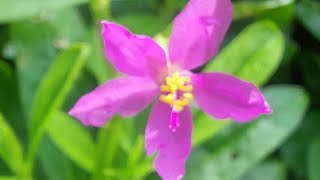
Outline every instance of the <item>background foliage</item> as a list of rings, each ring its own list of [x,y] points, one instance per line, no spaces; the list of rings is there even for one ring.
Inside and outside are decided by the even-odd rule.
[[[104,58],[100,35],[100,21],[104,19],[123,24],[135,33],[155,36],[158,41],[166,41],[170,33],[170,24],[177,13],[185,6],[186,0],[18,0],[0,0],[0,180],[32,179],[67,180],[132,179],[160,179],[153,171],[153,158],[147,158],[144,149],[144,130],[149,110],[145,110],[136,117],[125,119],[114,117],[110,123],[99,129],[84,126],[70,117],[66,113],[80,96],[107,80],[117,75]],[[320,1],[312,0],[297,1],[291,0],[234,0],[235,15],[234,20],[218,55],[208,64],[196,71],[220,71],[227,72],[254,83],[261,87],[273,110],[273,115],[263,116],[257,120],[247,124],[235,124],[228,120],[216,121],[200,111],[194,109],[193,151],[188,161],[186,179],[248,180],[320,179],[320,5]]]

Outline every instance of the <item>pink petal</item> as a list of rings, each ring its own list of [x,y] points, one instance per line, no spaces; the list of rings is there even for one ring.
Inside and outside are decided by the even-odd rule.
[[[166,61],[165,54],[162,48],[148,36],[131,34],[132,33],[122,26],[111,22],[106,21],[102,21],[102,36],[104,43],[106,56],[119,72],[131,75],[137,76],[141,76],[150,75],[157,80],[161,78],[165,75],[167,71],[166,66]]]
[[[83,124],[87,125],[96,126],[101,126],[107,122],[111,117],[117,114],[124,116],[134,116],[148,105],[153,99],[159,90],[158,86],[154,84],[152,80],[147,78],[133,77],[124,77],[120,78],[117,78],[107,82],[89,93],[81,97],[71,110],[70,109],[69,114],[80,120]]]
[[[146,129],[146,135],[145,139],[146,143],[146,149],[147,155],[152,155],[157,149],[159,152],[155,160],[155,168],[159,175],[165,180],[172,180],[181,179],[185,172],[185,162],[191,151],[192,120],[192,115],[189,108],[185,107],[183,111],[178,114],[180,121],[179,127],[174,131],[169,128],[171,112],[171,107],[163,103],[158,101],[154,106],[151,112],[148,123]]]
[[[189,70],[202,65],[212,58],[217,53],[219,46],[222,41],[227,30],[232,20],[233,12],[232,4],[230,0],[190,0],[183,11],[175,18],[172,32],[169,44],[169,53],[171,62],[185,69]]]
[[[270,114],[271,110],[262,93],[252,84],[248,82],[240,80],[233,76],[222,73],[204,73],[200,74],[192,74],[192,82],[194,87],[194,91],[193,91],[196,101],[201,108],[210,115],[218,119],[231,118],[239,122],[245,122],[256,118],[260,115],[265,114]]]

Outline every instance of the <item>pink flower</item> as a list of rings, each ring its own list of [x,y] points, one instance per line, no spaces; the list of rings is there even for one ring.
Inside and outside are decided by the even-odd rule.
[[[85,124],[98,127],[103,125],[113,116],[118,114],[125,117],[134,116],[156,99],[150,114],[145,134],[146,151],[149,156],[158,150],[155,162],[155,169],[162,178],[170,180],[181,179],[185,172],[185,162],[191,151],[192,117],[189,105],[193,98],[199,107],[204,111],[215,118],[220,119],[230,118],[237,122],[246,122],[256,118],[262,114],[270,114],[271,110],[261,92],[252,84],[223,73],[217,72],[194,74],[190,70],[206,63],[215,55],[232,20],[233,10],[230,0],[190,0],[184,10],[175,18],[169,44],[168,55],[152,38],[142,35],[131,34],[125,27],[106,21],[102,21],[102,35],[105,47],[105,53],[108,59],[120,73],[126,75],[109,81],[82,97],[70,111],[69,114],[75,117]]]

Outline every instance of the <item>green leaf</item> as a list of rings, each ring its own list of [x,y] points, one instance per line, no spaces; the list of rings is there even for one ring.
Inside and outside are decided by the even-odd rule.
[[[318,138],[316,139],[315,139],[309,147],[308,158],[308,179],[311,180],[319,180],[320,176],[320,139]]]
[[[0,110],[7,120],[7,123],[11,125],[13,129],[15,129],[16,132],[18,137],[22,139],[27,137],[25,136],[26,132],[26,124],[22,115],[22,114],[17,84],[16,78],[14,74],[13,69],[5,61],[1,60],[0,61],[0,82],[1,86],[0,91]]]
[[[93,169],[94,153],[94,144],[92,139],[89,133],[84,129],[82,124],[73,119],[69,116],[61,112],[55,112],[52,117],[48,126],[48,135],[52,140],[59,148],[64,153],[80,167],[81,167],[90,173]]]
[[[208,179],[233,179],[238,178],[273,151],[293,132],[302,119],[307,108],[309,100],[304,90],[296,86],[282,85],[268,87],[263,91],[273,111],[272,115],[267,116],[263,116],[249,124],[245,125],[238,124],[238,130],[230,133],[218,146],[210,148],[214,151],[205,155],[201,162],[190,162],[190,166],[193,167],[187,171],[187,179],[194,179],[196,178],[205,180]],[[202,164],[198,168],[195,164]],[[290,102],[290,106],[288,106],[288,102]]]
[[[310,51],[306,50],[302,50],[296,57],[296,59],[305,59],[305,61],[299,60],[297,65],[299,68],[300,73],[302,82],[306,88],[307,89],[309,90],[310,96],[311,96],[313,100],[313,104],[317,107],[319,107],[320,105],[320,85],[318,77],[320,76],[320,54]]]
[[[144,34],[148,35],[153,36],[158,33],[165,29],[165,28],[167,25],[167,24],[166,20],[158,16],[148,15],[141,15],[129,14],[131,15],[123,16],[120,18],[116,19],[116,22],[121,24],[129,29],[133,32],[137,34]],[[145,26],[145,24],[148,24],[148,26]]]
[[[49,10],[55,10],[60,8],[72,6],[77,5],[79,5],[87,2],[89,0],[67,0],[69,1],[61,0],[25,0],[17,2],[18,1],[6,0],[1,0],[0,5],[0,23],[4,23],[21,19],[48,11]]]
[[[250,170],[250,172],[240,178],[240,180],[258,180],[256,179],[263,180],[286,180],[287,178],[287,174],[285,166],[283,163],[276,161],[267,161],[259,164],[257,166]]]
[[[121,121],[123,120],[118,117],[114,117],[103,127],[99,130],[97,136],[97,140],[95,148],[95,161],[94,171],[92,174],[92,179],[95,180],[104,179],[105,175],[105,173],[103,172],[105,168],[113,167],[113,164],[120,150],[120,131],[121,125],[124,125]],[[122,161],[121,164],[123,164]]]
[[[128,157],[128,166],[134,167],[135,166],[139,164],[139,161],[142,156],[143,153],[144,155],[144,137],[141,135],[136,138],[136,142],[135,143],[130,151],[130,153]]]
[[[13,176],[0,176],[0,180],[17,180],[17,178]]]
[[[21,22],[10,24],[11,37],[14,45],[17,50],[17,57],[15,61],[19,83],[22,105],[24,111],[25,117],[29,111],[30,113],[30,102],[32,102],[36,89],[43,76],[49,67],[54,57],[55,57],[56,51],[52,43],[55,41],[56,35],[54,30],[48,22],[44,21],[39,22],[25,21],[25,23]]]
[[[61,180],[65,179],[70,180],[85,180],[89,179],[89,174],[71,160],[63,153],[61,151],[55,144],[48,136],[45,136],[39,148],[38,156],[40,157],[40,162],[39,166],[44,170],[46,177],[47,178],[41,178],[43,177],[35,176],[39,179],[56,180]]]
[[[48,72],[43,79],[38,89],[32,105],[32,109],[30,115],[30,131],[31,145],[29,148],[28,160],[31,161],[34,159],[34,155],[37,147],[40,142],[41,138],[45,131],[47,123],[50,117],[55,110],[59,109],[63,102],[67,94],[72,87],[73,83],[77,78],[87,58],[89,53],[89,49],[88,45],[79,43],[72,46],[60,54],[56,59]]]
[[[222,50],[220,54],[205,67],[204,71],[220,71],[232,74],[242,79],[252,82],[258,86],[263,85],[273,74],[280,64],[284,48],[284,41],[280,30],[272,23],[268,21],[263,21],[251,25],[244,30],[231,42]],[[229,121],[215,121],[204,113],[198,111],[194,127],[195,129],[193,135],[193,144],[197,145],[201,143],[212,136],[221,129],[225,127],[229,124]]]
[[[248,17],[257,16],[261,15],[269,11],[285,6],[287,6],[294,3],[294,0],[266,0],[264,1],[245,1],[235,2],[234,5],[235,12],[234,17],[235,20]]]
[[[281,61],[282,56],[284,49],[284,42],[283,37],[281,32],[275,25],[275,24],[269,21],[262,21],[253,24],[249,26],[244,30],[231,42],[218,54],[219,55],[205,67],[204,71],[219,71],[224,72],[235,75],[242,79],[252,82],[260,86],[266,82],[269,78],[275,71]]]
[[[20,172],[23,161],[22,147],[21,147],[19,142],[13,130],[7,123],[1,112],[0,113],[0,157],[8,166],[12,171],[13,172],[17,174]]]
[[[69,46],[73,41],[78,40],[83,31],[81,22],[74,8],[66,8],[68,9],[63,9],[56,12],[44,12],[40,18],[29,19],[10,24],[10,35],[12,39],[12,43],[17,52],[17,56],[15,62],[19,85],[22,108],[25,116],[30,112],[30,102],[32,102],[36,91],[43,76],[45,75],[57,54],[59,49],[63,49]]]
[[[102,43],[100,35],[98,32],[96,28],[90,28],[87,32],[85,37],[87,42],[91,44],[92,50],[89,57],[90,61],[87,61],[87,66],[90,71],[94,75],[98,82],[98,84],[102,84],[103,83],[107,80],[116,76],[117,74],[109,61],[107,61],[105,56],[103,52],[101,52],[102,46],[101,48]]]
[[[320,26],[320,3],[316,1],[310,1],[304,0],[306,1],[301,1],[297,6],[297,16],[298,18],[307,29],[320,41],[320,30],[319,32]]]
[[[192,136],[192,143],[194,147],[199,145],[210,138],[211,137],[222,129],[229,125],[231,121],[227,120],[219,121],[215,120],[210,116],[205,113],[201,112],[199,112],[195,115],[194,120],[195,118],[194,124],[194,128]]]
[[[303,121],[295,133],[281,146],[280,153],[281,157],[288,167],[296,176],[301,178],[308,176],[308,164],[307,166],[308,158],[308,150],[312,141],[315,137],[320,136],[319,128],[320,126],[320,110],[310,110],[306,115]]]

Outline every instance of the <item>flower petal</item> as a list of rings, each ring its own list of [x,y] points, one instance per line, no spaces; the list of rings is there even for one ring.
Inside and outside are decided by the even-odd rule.
[[[104,43],[106,56],[119,72],[124,73],[129,75],[140,76],[150,75],[154,78],[158,80],[160,75],[165,75],[167,70],[166,67],[166,61],[165,54],[162,48],[154,41],[150,37],[142,35],[135,35],[130,32],[122,26],[111,22],[106,21],[102,21],[102,36]]]
[[[171,63],[188,70],[195,68],[202,65],[212,58],[217,53],[219,46],[222,41],[227,30],[232,20],[233,12],[232,4],[230,0],[190,0],[183,11],[175,18],[172,32],[169,44],[169,52]]]
[[[236,78],[230,75],[222,73],[204,73],[200,74],[192,74],[192,81],[194,88],[193,92],[195,97],[196,101],[201,108],[210,115],[218,119],[231,118],[239,122],[245,122],[253,119],[257,117],[262,114],[270,114],[271,110],[263,95],[254,85],[250,83]]]
[[[191,151],[192,120],[192,115],[190,109],[186,106],[183,111],[178,114],[178,118],[180,119],[180,125],[174,132],[169,127],[171,111],[171,107],[163,103],[158,101],[154,106],[151,112],[148,123],[146,129],[146,135],[145,139],[146,143],[146,149],[147,155],[152,155],[157,149],[159,152],[155,160],[155,168],[159,175],[165,180],[172,180],[181,179],[185,172],[185,162]]]
[[[69,114],[80,120],[83,124],[88,125],[97,126],[101,126],[107,122],[110,118],[116,114],[119,114],[123,116],[133,116],[143,109],[152,101],[154,97],[158,92],[158,86],[154,84],[152,80],[147,78],[133,77],[123,77],[114,79],[98,87],[91,92],[81,97],[71,110],[70,109]]]

